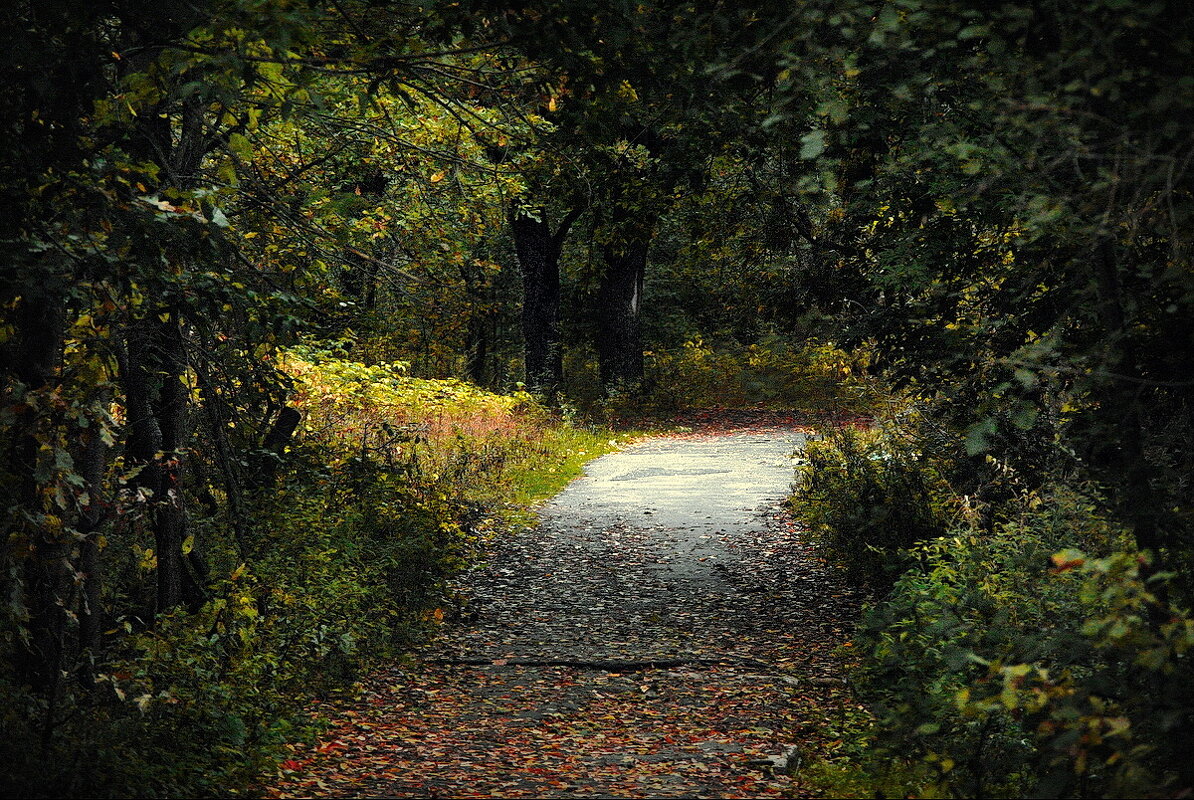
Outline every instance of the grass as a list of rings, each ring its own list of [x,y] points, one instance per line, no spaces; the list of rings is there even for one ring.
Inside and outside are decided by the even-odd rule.
[[[403,363],[364,364],[310,351],[289,352],[280,364],[295,380],[294,404],[304,416],[298,439],[329,454],[334,464],[360,458],[405,475],[411,484],[493,512],[528,507],[554,495],[582,473],[584,464],[636,438],[636,432],[614,432],[605,427],[574,425],[563,421],[525,392],[498,394],[455,379],[434,380],[406,377]]]
[[[511,465],[510,481],[511,485],[510,502],[519,505],[531,505],[554,496],[576,478],[583,474],[584,464],[595,458],[618,449],[633,437],[621,432],[616,435],[604,430],[561,426],[543,431],[540,441],[541,454],[519,459]]]

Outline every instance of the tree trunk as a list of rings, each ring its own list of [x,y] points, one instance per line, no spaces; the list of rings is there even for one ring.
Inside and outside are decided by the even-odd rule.
[[[163,353],[162,366],[162,385],[156,410],[160,423],[164,453],[163,478],[165,492],[155,525],[155,538],[160,548],[169,548],[171,567],[177,573],[182,599],[195,609],[207,600],[208,567],[194,541],[187,552],[183,554],[183,544],[187,537],[187,519],[185,503],[186,465],[185,454],[189,431],[190,388],[183,382],[188,364],[181,321],[175,313],[159,328]]]
[[[488,313],[479,314],[474,311],[469,317],[467,329],[466,358],[466,375],[471,382],[479,386],[485,386],[487,378],[486,368],[489,355],[488,349],[489,317]]]
[[[665,141],[652,126],[629,122],[624,125],[622,135],[625,140],[644,146],[657,163],[646,171],[620,160],[607,203],[609,215],[604,227],[605,241],[602,252],[604,266],[595,300],[596,340],[601,385],[604,392],[641,392],[644,373],[643,345],[640,322],[648,251],[666,201],[679,177],[679,171],[663,166],[675,162],[667,155]]]
[[[515,247],[522,274],[524,293],[522,311],[522,329],[524,338],[525,380],[529,392],[542,395],[554,396],[562,383],[562,354],[560,346],[559,325],[560,280],[557,248],[552,236],[550,226],[542,210],[537,220],[515,210],[510,217]]]
[[[184,490],[186,445],[191,390],[182,382],[188,365],[184,344],[183,321],[178,309],[169,300],[162,299],[156,313],[130,323],[123,369],[130,428],[127,449],[133,463],[143,465],[138,484],[152,492],[150,518],[157,558],[155,612],[162,613],[187,602],[194,608],[205,600],[206,565],[194,547],[185,555],[182,550],[187,525]],[[145,157],[161,165],[164,178],[162,188],[189,189],[195,184],[203,161],[215,141],[205,134],[206,107],[198,93],[184,98],[176,118],[169,103],[162,105],[163,113],[139,117]],[[185,259],[177,265],[186,268]]]
[[[287,406],[281,409],[278,416],[263,440],[262,449],[272,454],[263,457],[255,477],[250,478],[249,486],[252,490],[271,486],[276,479],[278,465],[284,455],[285,449],[302,419],[301,414],[297,409]]]
[[[211,439],[215,448],[215,458],[224,480],[224,490],[229,508],[229,520],[232,527],[239,556],[244,559],[247,550],[246,522],[247,518],[242,492],[242,486],[232,462],[231,448],[227,438],[227,423],[222,411],[222,400],[212,387],[210,379],[206,376],[202,368],[196,368],[195,373],[198,382],[203,409],[208,419]],[[275,461],[260,460],[253,475],[270,482],[274,479]],[[213,516],[218,513],[218,504],[210,492],[204,489],[204,493],[209,500],[209,513]],[[207,486],[201,478],[195,482],[201,486]],[[251,475],[249,485],[253,486]]]
[[[126,339],[127,347],[123,372],[129,416],[128,453],[132,462],[143,466],[137,484],[152,493],[150,520],[155,542],[157,586],[155,609],[158,613],[174,609],[186,599],[193,603],[202,601],[203,589],[187,570],[182,551],[186,524],[183,497],[184,466],[182,448],[186,435],[188,391],[182,381],[186,363],[181,327],[172,312],[163,322],[137,321],[130,326]]]
[[[99,651],[103,621],[102,600],[102,579],[100,553],[100,530],[106,516],[101,495],[106,465],[107,449],[103,440],[98,422],[93,422],[86,432],[79,459],[79,473],[85,484],[89,499],[82,509],[78,530],[80,537],[79,569],[82,575],[81,596],[79,606],[79,644],[81,661],[79,678],[84,685],[92,685],[94,672],[93,667],[95,656]]]
[[[51,697],[56,692],[63,659],[67,621],[65,600],[69,587],[70,540],[62,527],[49,524],[52,517],[41,492],[38,464],[42,440],[56,424],[36,411],[35,404],[22,403],[23,408],[17,415],[8,466],[8,473],[16,478],[14,505],[25,512],[27,538],[19,540],[28,548],[24,555],[22,587],[28,612],[29,645],[21,654],[18,668],[21,678]],[[16,330],[15,345],[8,351],[11,357],[10,376],[24,385],[26,395],[47,389],[54,380],[61,360],[65,323],[63,306],[56,297],[20,297],[14,316]]]
[[[537,219],[517,209],[511,212],[511,225],[516,252],[523,279],[522,327],[525,351],[525,382],[529,391],[553,399],[563,384],[562,352],[559,321],[560,287],[559,261],[564,241],[571,226],[583,210],[579,206],[569,211],[554,234],[545,209],[539,209]]]
[[[604,253],[605,270],[601,278],[597,298],[597,349],[602,387],[607,391],[615,389],[635,391],[642,382],[644,367],[640,316],[649,240],[644,237],[621,247],[607,246]]]
[[[1129,521],[1138,547],[1156,552],[1163,546],[1159,523],[1159,514],[1162,504],[1152,486],[1149,476],[1153,472],[1145,445],[1145,434],[1149,421],[1142,408],[1143,394],[1141,385],[1108,383],[1104,405],[1108,409],[1107,420],[1115,420],[1119,435],[1120,462],[1116,465],[1123,479],[1117,498]],[[1095,258],[1097,297],[1107,350],[1104,354],[1104,368],[1108,373],[1123,372],[1130,375],[1139,372],[1135,343],[1130,331],[1130,322],[1124,310],[1115,242],[1105,238],[1098,246]]]

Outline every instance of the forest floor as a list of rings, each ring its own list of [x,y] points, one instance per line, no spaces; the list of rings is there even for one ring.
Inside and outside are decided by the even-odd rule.
[[[837,576],[821,562],[779,505],[792,483],[792,456],[807,436],[795,418],[758,414],[695,420],[689,433],[649,439],[593,461],[579,479],[541,509],[539,525],[493,542],[489,559],[459,580],[466,611],[411,661],[369,676],[358,696],[314,709],[333,724],[316,747],[297,749],[266,794],[270,797],[444,797],[620,798],[805,796],[798,764],[833,750],[835,732],[853,708],[836,651],[844,642],[856,604]]]

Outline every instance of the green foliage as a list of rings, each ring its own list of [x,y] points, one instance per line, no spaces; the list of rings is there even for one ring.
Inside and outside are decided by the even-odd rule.
[[[803,141],[823,179],[804,184],[803,193],[839,207],[813,225],[817,236],[843,244],[839,273],[862,276],[852,303],[840,308],[848,339],[868,340],[888,375],[922,394],[952,402],[953,426],[968,432],[968,448],[1014,464],[1026,439],[1047,442],[1055,436],[1104,485],[1143,548],[1185,550],[1194,541],[1189,524],[1190,486],[1172,465],[1189,465],[1185,442],[1191,429],[1190,332],[1176,321],[1190,317],[1191,171],[1166,168],[1189,157],[1191,142],[1178,123],[1194,106],[1194,76],[1187,56],[1194,44],[1187,12],[1169,4],[1097,0],[1061,6],[1011,1],[994,9],[961,0],[921,0],[882,7],[860,1],[801,7],[776,53],[787,73],[781,91],[787,101],[777,125],[791,124],[794,135],[823,130],[825,137]],[[1074,424],[1057,428],[1049,423],[1067,403]]]
[[[451,496],[476,504],[491,506],[509,501],[530,503],[549,496],[578,474],[582,463],[618,445],[600,431],[591,431],[560,422],[525,391],[505,395],[487,391],[458,379],[422,379],[405,376],[405,364],[395,363],[367,365],[308,348],[294,348],[283,358],[283,367],[296,381],[293,403],[305,413],[301,434],[307,441],[321,446],[333,465],[363,458],[384,464],[406,476],[418,492],[450,491]]]
[[[809,442],[798,460],[795,492],[789,503],[800,520],[806,525],[823,552],[832,560],[838,562],[854,581],[882,594],[909,565],[907,549],[945,533],[952,510],[941,487],[941,479],[932,461],[914,449],[913,443],[889,427],[866,428],[844,427],[828,429],[822,440]]]
[[[42,712],[60,721],[48,753],[33,746],[23,755],[6,752],[12,786],[44,795],[167,796],[220,794],[269,769],[281,744],[303,734],[303,698],[344,688],[362,668],[413,643],[431,623],[443,598],[443,580],[458,567],[466,544],[466,508],[444,499],[453,486],[415,492],[403,476],[360,461],[300,473],[260,500],[245,562],[225,572],[213,598],[200,609],[156,618],[152,629],[122,639],[113,659],[101,665],[93,691],[66,690],[72,714],[61,708]],[[4,714],[14,722],[6,749],[41,740],[32,726],[43,723],[34,699],[16,693],[6,696]],[[52,773],[31,772],[40,764],[54,764]]]
[[[1082,797],[1151,795],[1190,786],[1191,775],[1178,753],[1190,727],[1190,672],[1185,655],[1193,643],[1194,622],[1187,611],[1163,599],[1168,576],[1152,573],[1148,558],[1132,551],[1130,537],[1102,514],[1098,496],[1060,486],[1023,497],[989,534],[965,525],[909,551],[918,561],[896,583],[888,597],[867,611],[855,642],[860,664],[854,676],[859,692],[876,717],[871,749],[858,757],[864,773],[898,779],[919,796],[1007,797],[1028,796]],[[893,772],[883,769],[884,758],[895,764]]]
[[[153,539],[139,538],[123,558],[109,557],[115,571],[107,601],[127,615],[110,633],[111,655],[97,665],[94,689],[64,688],[54,707],[2,676],[7,691],[0,710],[6,721],[6,779],[13,792],[97,796],[220,795],[270,769],[282,743],[303,736],[313,723],[302,712],[306,697],[344,690],[364,668],[400,654],[443,620],[449,599],[444,582],[476,552],[484,539],[506,529],[514,510],[557,491],[590,458],[616,446],[614,439],[557,423],[526,394],[496,395],[460,381],[409,378],[402,364],[366,365],[311,348],[296,348],[281,359],[292,382],[291,399],[305,419],[279,462],[285,468],[276,482],[253,490],[251,519],[242,539],[233,543],[196,524],[217,579],[211,599],[200,607],[157,617],[148,629],[140,619],[142,593],[134,588],[153,572]],[[39,726],[52,725],[43,750]]]
[[[1191,356],[1191,25],[1176,4],[1089,0],[1073,4],[923,0],[740,4],[544,2],[524,9],[487,1],[432,5],[239,1],[155,7],[125,0],[92,5],[19,1],[4,19],[0,80],[7,148],[0,158],[0,245],[0,490],[7,534],[0,560],[0,645],[6,781],[63,793],[216,794],[258,768],[308,690],[334,687],[435,620],[440,586],[493,524],[486,509],[551,493],[609,438],[560,424],[530,396],[487,393],[450,375],[497,387],[517,380],[517,284],[507,226],[511,209],[538,209],[588,235],[565,246],[562,330],[575,402],[609,418],[756,403],[823,409],[872,403],[860,362],[916,395],[916,432],[842,430],[809,447],[797,508],[834,558],[881,591],[913,563],[868,627],[870,686],[886,720],[935,760],[911,764],[925,791],[1102,793],[1189,790],[1179,753],[1191,702],[1182,686],[1188,615],[1173,598],[1194,596],[1194,361]],[[1032,565],[1069,546],[1098,557],[1064,556],[1051,576]],[[1057,489],[1074,475],[1100,482],[1105,494]],[[593,337],[604,368],[600,380],[578,342]],[[289,409],[304,416],[294,439],[278,426]],[[326,340],[357,335],[352,357]],[[822,338],[858,351],[796,344]]]
[[[714,407],[764,406],[815,411],[846,407],[860,410],[860,397],[866,390],[857,359],[828,344],[797,346],[782,337],[773,334],[753,344],[715,348],[701,339],[690,340],[678,349],[648,352],[648,384],[654,387],[646,400],[665,412]]]
[[[747,346],[733,340],[715,346],[698,337],[675,348],[662,348],[646,351],[646,377],[638,391],[604,391],[598,382],[596,365],[581,352],[573,352],[566,361],[570,391],[578,408],[588,417],[610,421],[654,420],[701,409],[750,407],[818,413],[833,412],[866,413],[876,401],[873,385],[866,374],[864,354],[851,356],[828,343],[796,344],[785,337],[773,333]]]

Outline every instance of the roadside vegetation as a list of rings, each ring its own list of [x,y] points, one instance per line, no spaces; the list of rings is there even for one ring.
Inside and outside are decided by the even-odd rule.
[[[1128,528],[1112,516],[1106,490],[1075,471],[1049,473],[1047,483],[1029,483],[1024,474],[988,453],[975,456],[953,450],[926,416],[909,403],[902,412],[878,419],[873,425],[831,429],[803,453],[791,505],[827,559],[837,564],[870,598],[845,657],[852,664],[851,685],[868,712],[846,727],[842,749],[806,770],[808,785],[829,796],[871,795],[931,797],[1146,796],[1187,784],[1191,779],[1181,752],[1191,722],[1187,656],[1194,643],[1194,619],[1188,610],[1189,590],[1178,572],[1159,569],[1157,554],[1139,548]]]
[[[375,666],[398,659],[459,609],[446,581],[480,555],[487,540],[524,523],[527,506],[555,493],[579,473],[582,463],[617,446],[620,433],[564,424],[527,394],[497,395],[459,380],[407,378],[405,364],[361,364],[339,353],[297,347],[280,356],[279,369],[292,380],[291,402],[303,419],[283,450],[257,452],[255,485],[244,488],[237,504],[239,520],[220,512],[219,497],[190,521],[183,552],[204,552],[208,599],[154,619],[145,610],[154,595],[154,541],[137,527],[135,507],[110,535],[121,543],[106,562],[109,657],[89,668],[87,693],[69,691],[47,701],[8,681],[3,684],[6,746],[5,790],[41,796],[223,795],[273,771],[286,743],[303,740],[319,731],[304,710],[311,699],[344,692]]]

